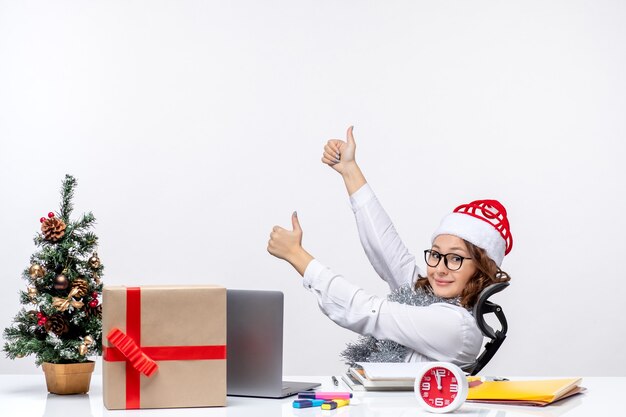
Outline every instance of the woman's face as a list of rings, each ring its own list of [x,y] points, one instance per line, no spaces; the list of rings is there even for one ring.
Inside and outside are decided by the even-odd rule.
[[[427,274],[428,280],[436,296],[444,298],[453,298],[459,296],[472,276],[477,271],[472,259],[463,259],[460,269],[453,271],[447,268],[442,255],[440,262],[436,267],[427,266]],[[465,258],[470,258],[466,243],[461,238],[451,235],[439,235],[434,241],[431,250],[443,255],[450,254],[458,255]]]

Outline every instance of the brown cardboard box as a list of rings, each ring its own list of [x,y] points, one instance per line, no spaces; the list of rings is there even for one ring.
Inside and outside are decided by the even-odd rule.
[[[134,287],[108,286],[103,289],[103,396],[106,408],[113,409],[226,406],[226,289],[218,286],[152,286]],[[144,354],[155,361],[159,368],[149,377],[137,371],[123,353],[125,346],[115,346],[106,338],[113,328],[118,328],[132,340]]]

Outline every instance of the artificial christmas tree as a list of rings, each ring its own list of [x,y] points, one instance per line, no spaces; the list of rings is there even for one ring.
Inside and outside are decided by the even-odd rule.
[[[4,330],[5,344],[3,349],[11,360],[35,354],[37,367],[43,363],[49,392],[59,394],[83,393],[88,391],[90,378],[94,363],[88,360],[88,355],[102,355],[102,311],[100,303],[102,287],[101,279],[104,268],[95,250],[98,238],[91,230],[96,219],[90,211],[75,222],[70,219],[73,208],[72,201],[77,181],[74,177],[67,174],[62,186],[60,211],[41,218],[41,232],[36,235],[34,241],[39,250],[31,255],[29,267],[24,270],[22,276],[27,282],[27,289],[20,294],[21,304],[29,306],[21,309],[13,320],[13,325]]]

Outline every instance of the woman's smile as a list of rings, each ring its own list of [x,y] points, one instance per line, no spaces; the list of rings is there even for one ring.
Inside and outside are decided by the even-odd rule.
[[[435,278],[435,281],[436,285],[441,286],[447,286],[453,283],[455,281],[443,280]]]

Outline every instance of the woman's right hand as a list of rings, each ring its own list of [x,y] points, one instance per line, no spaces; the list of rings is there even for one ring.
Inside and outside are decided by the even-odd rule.
[[[355,155],[356,146],[352,131],[354,126],[350,126],[347,131],[346,137],[346,141],[338,139],[330,139],[324,147],[324,152],[321,160],[339,173],[343,175],[347,169],[356,164]]]

